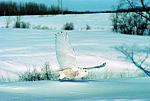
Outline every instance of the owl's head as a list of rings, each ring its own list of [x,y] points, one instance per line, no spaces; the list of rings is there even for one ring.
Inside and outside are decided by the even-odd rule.
[[[79,77],[83,77],[87,75],[88,74],[88,70],[84,69],[81,69],[79,75]]]

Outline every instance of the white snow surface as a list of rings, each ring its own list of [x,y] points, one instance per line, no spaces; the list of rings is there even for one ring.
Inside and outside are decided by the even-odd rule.
[[[150,37],[147,36],[125,35],[117,33],[111,31],[111,27],[110,14],[84,14],[82,15],[69,15],[47,16],[42,17],[36,16],[24,16],[22,20],[30,22],[31,25],[46,25],[52,28],[51,30],[20,29],[7,28],[0,28],[0,77],[2,76],[7,77],[11,79],[17,79],[18,75],[19,74],[24,72],[28,69],[33,67],[38,69],[43,66],[45,62],[49,62],[53,70],[59,69],[59,67],[56,59],[55,46],[55,34],[62,31],[64,32],[68,32],[69,34],[70,41],[74,49],[76,55],[77,61],[79,67],[89,67],[99,65],[104,62],[107,63],[105,68],[97,69],[91,71],[100,75],[107,73],[106,71],[110,71],[115,73],[124,71],[127,69],[131,72],[137,69],[133,64],[123,58],[120,57],[124,56],[119,52],[114,49],[114,47],[126,44],[131,46],[136,45],[141,48],[148,47],[150,42]],[[120,101],[118,100],[126,101],[130,100],[139,101],[150,101],[150,78],[146,77],[144,78],[134,78],[112,79],[104,79],[89,81],[68,81],[64,82],[56,81],[48,81],[26,82],[0,82],[0,101],[68,101],[78,101],[76,100],[85,101],[97,101],[101,100],[105,101],[107,100],[112,101],[110,100]],[[73,22],[75,25],[75,30],[71,31],[66,31],[62,30],[62,25],[67,22]],[[5,17],[0,17],[0,27],[5,26]],[[85,30],[86,23],[90,25],[92,29],[90,30]]]
[[[58,81],[45,81],[27,82],[1,82],[0,85],[0,101],[149,101],[150,99],[150,95],[149,97],[150,91],[150,78],[146,77],[147,78],[134,78],[114,79],[105,79],[89,81],[66,81],[62,82]]]
[[[110,14],[84,14],[82,15],[68,15],[46,16],[41,17],[37,16],[23,16],[23,20],[30,22],[31,25],[42,25],[44,24],[53,27],[54,25],[57,29],[49,30],[44,30],[26,29],[0,28],[0,75],[5,77],[6,76],[12,79],[16,79],[20,73],[24,72],[28,69],[34,67],[39,68],[43,66],[47,62],[51,63],[51,68],[54,70],[60,69],[59,68],[56,57],[55,48],[55,34],[62,31],[64,32],[68,32],[69,34],[70,41],[74,49],[77,59],[77,63],[79,67],[89,67],[99,65],[106,61],[106,66],[105,68],[93,70],[93,72],[101,72],[108,70],[114,72],[119,72],[123,71],[127,69],[131,71],[137,69],[137,68],[128,61],[119,57],[124,56],[113,48],[121,45],[131,45],[129,46],[136,45],[142,48],[149,46],[150,41],[150,37],[146,36],[126,35],[121,34],[112,32],[111,27]],[[65,31],[61,29],[64,23],[69,21],[74,23],[76,29],[72,31]],[[0,17],[0,25],[5,26],[5,17]],[[85,30],[83,27],[87,24],[91,25],[91,30]],[[83,28],[83,30],[80,29]]]
[[[61,30],[63,29],[63,25],[67,23],[65,22],[72,22],[75,26],[74,25],[76,31],[77,30],[85,30],[87,24],[93,28],[90,29],[95,30],[106,30],[111,27],[110,24],[111,23],[110,19],[110,17],[111,19],[110,14],[104,14],[106,13],[101,14],[81,14],[77,15],[79,14],[63,15],[43,15],[27,16],[21,16],[21,21],[28,22],[29,22],[32,27],[39,25],[42,26],[46,26],[50,28],[52,30]],[[0,19],[0,27],[5,27],[6,25],[6,18],[9,18],[6,16],[1,16]],[[16,20],[16,16],[12,16],[11,18],[10,16],[10,26],[13,27],[13,25]]]

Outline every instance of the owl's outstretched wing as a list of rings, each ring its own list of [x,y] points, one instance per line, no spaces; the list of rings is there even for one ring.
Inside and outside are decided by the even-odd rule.
[[[105,67],[106,63],[105,61],[102,65],[100,65],[92,67],[82,68],[85,69],[89,70],[92,69],[96,69],[100,68]]]
[[[67,33],[65,34],[61,32],[62,33],[57,33],[56,35],[55,44],[56,50],[56,54],[57,60],[59,64],[61,69],[68,68],[77,68],[76,59],[75,53],[69,41],[69,38]]]

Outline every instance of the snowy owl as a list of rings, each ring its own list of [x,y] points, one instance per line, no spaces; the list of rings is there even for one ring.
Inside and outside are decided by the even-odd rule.
[[[88,73],[88,69],[90,69],[104,67],[106,63],[103,63],[103,65],[87,68],[80,68],[77,66],[75,53],[69,41],[69,38],[67,32],[66,34],[61,32],[62,33],[57,33],[55,39],[56,54],[57,60],[59,64],[61,70],[60,70],[59,74],[60,74],[59,78],[60,80],[66,77],[66,78],[73,79],[81,78],[87,75]]]

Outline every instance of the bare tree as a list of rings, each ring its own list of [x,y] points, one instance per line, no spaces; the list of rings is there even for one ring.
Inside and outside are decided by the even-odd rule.
[[[10,26],[11,20],[10,16],[6,16],[8,17],[5,17],[6,21],[6,28],[9,28]]]
[[[120,13],[118,12],[114,13],[113,13],[111,17],[112,17],[111,21],[112,19],[113,30],[117,32],[118,26],[118,18]],[[114,11],[116,11],[120,9],[121,9],[121,8],[124,4],[125,3],[121,0],[120,0],[117,6],[113,6]]]
[[[146,3],[146,0],[135,0],[137,1],[133,0],[126,0],[131,8],[138,14],[143,17],[150,21],[150,10],[149,12],[148,7],[150,3],[150,1],[148,0],[147,1]],[[138,9],[137,8],[138,5],[141,5],[142,6],[142,10],[145,12],[142,12]]]
[[[63,13],[63,4],[62,0],[58,0],[58,6],[61,10],[62,15]]]
[[[16,22],[15,23],[14,28],[21,28],[21,16],[17,16],[16,18]]]
[[[148,18],[150,18],[149,11],[147,11],[148,9],[142,1],[140,2],[133,0],[120,0],[118,3],[118,5],[114,7],[114,9],[116,12],[112,14],[112,19],[113,31],[119,32],[124,34],[139,35],[150,35],[150,31],[149,27],[150,21]],[[130,10],[131,9],[127,10],[127,5],[129,9],[130,8],[132,7],[133,11],[132,9],[133,12],[129,12]],[[142,4],[144,5],[142,6],[140,7],[144,7],[142,9],[138,7],[140,4],[143,5]],[[142,11],[145,10],[145,12]],[[139,4],[137,3],[141,3]],[[145,13],[146,12],[148,13]]]
[[[140,50],[136,48],[136,49],[132,47],[133,48],[131,48],[127,46],[118,46],[120,47],[115,47],[116,50],[120,52],[131,62],[138,68],[144,72],[147,76],[150,76],[150,66],[149,68],[150,64],[148,64],[149,60],[148,62],[149,57],[150,59],[149,52],[146,48],[146,50]]]

